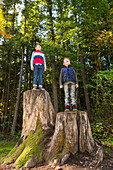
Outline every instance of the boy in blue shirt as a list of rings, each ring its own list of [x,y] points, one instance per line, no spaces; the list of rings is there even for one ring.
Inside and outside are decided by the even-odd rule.
[[[36,51],[32,53],[31,62],[30,60],[31,67],[31,71],[32,69],[34,73],[33,84],[33,89],[36,89],[37,87],[37,79],[39,79],[39,88],[42,89],[43,85],[43,71],[46,71],[46,62],[44,53],[41,52],[41,45],[39,44],[37,44],[35,48],[36,50]]]
[[[77,110],[76,100],[75,95],[75,87],[78,88],[78,81],[77,76],[74,69],[72,69],[74,68],[70,66],[70,62],[69,58],[64,58],[63,63],[64,66],[61,70],[60,75],[60,88],[63,88],[64,86],[65,100],[65,111],[69,111],[69,97],[71,98],[71,102],[73,109],[73,111]]]

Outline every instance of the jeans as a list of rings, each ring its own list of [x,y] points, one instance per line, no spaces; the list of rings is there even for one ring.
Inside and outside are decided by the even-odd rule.
[[[65,105],[69,105],[69,98],[71,98],[71,103],[72,105],[76,104],[75,90],[75,84],[70,84],[72,83],[68,84],[64,84],[64,88],[65,98]]]
[[[42,87],[43,85],[42,86],[43,82],[43,78],[44,66],[42,65],[34,65],[34,75],[33,82],[33,86],[36,85],[37,87],[37,78],[39,81],[39,87]]]

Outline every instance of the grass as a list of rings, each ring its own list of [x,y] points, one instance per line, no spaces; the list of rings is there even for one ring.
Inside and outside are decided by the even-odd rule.
[[[16,144],[16,140],[14,143],[14,141],[10,142],[3,140],[4,141],[0,141],[0,158],[7,155],[12,149],[15,145]]]

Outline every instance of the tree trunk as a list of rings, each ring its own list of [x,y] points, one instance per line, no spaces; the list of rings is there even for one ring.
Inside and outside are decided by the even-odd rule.
[[[8,75],[6,75],[8,74],[4,75],[4,84],[3,97],[4,105],[3,109],[3,113],[5,113],[5,111],[7,103],[7,97],[8,85],[7,87],[8,83]],[[5,119],[6,119],[5,114],[1,120],[2,120],[2,123],[4,123]],[[5,128],[3,125],[2,132],[4,132],[4,128]]]
[[[45,90],[36,89],[38,90],[29,90],[23,93],[23,121],[22,132],[20,140],[7,157],[2,159],[1,161],[3,164],[1,165],[13,163],[13,167],[18,168],[23,166],[29,168],[33,167],[37,164],[43,162],[49,163],[49,165],[53,165],[62,164],[69,158],[71,154],[75,155],[78,152],[87,152],[91,153],[93,151],[94,143],[87,114],[85,111],[77,111],[61,112],[57,113],[56,118],[56,124],[55,121],[55,112],[51,103],[49,93]],[[53,128],[55,123],[55,131]]]
[[[6,100],[5,113],[4,123],[6,123],[7,115],[8,108],[9,100],[10,84],[10,80],[11,72],[11,56],[12,52],[10,48],[9,55],[10,55],[9,58],[9,68],[8,77],[7,90],[6,94],[7,94]],[[6,129],[5,125],[3,128],[3,132],[5,132],[5,127]]]
[[[80,59],[82,66],[82,74],[83,82],[84,90],[86,105],[87,111],[89,115],[89,118],[91,118],[91,109],[89,97],[88,90],[86,87],[86,83],[87,85],[86,80],[86,75],[84,65],[83,58],[80,53]],[[79,51],[81,54],[81,46],[79,43]]]
[[[56,71],[55,64],[55,59],[53,55],[52,65],[53,75],[52,84],[53,88],[53,92],[54,106],[56,114],[58,111],[58,102],[57,89],[57,83],[55,75]]]
[[[54,107],[56,114],[58,111],[58,103],[57,88],[57,82],[55,74],[56,74],[55,58],[55,54],[54,54],[50,57],[52,57],[52,64],[53,78],[52,82],[53,88],[53,93]],[[51,40],[54,44],[55,41],[54,34],[53,22],[52,9],[52,1],[51,0],[47,0],[48,7],[49,17],[49,21],[50,19],[49,24],[50,28]]]
[[[22,78],[23,70],[24,56],[24,47],[23,45],[22,52],[22,58],[21,67],[19,80],[19,84],[17,98],[15,109],[14,117],[12,127],[11,134],[13,137],[15,129],[17,120],[18,109],[19,105],[20,97],[21,90]]]
[[[25,69],[25,75],[24,78],[25,76],[24,81],[24,91],[26,91],[28,86],[28,48],[26,51],[26,56]]]
[[[17,98],[15,109],[14,117],[12,127],[11,134],[13,137],[15,130],[17,120],[18,110],[20,99],[21,88],[22,82],[23,67],[24,63],[24,44],[22,47],[22,56],[21,67],[20,71],[19,84]],[[25,0],[25,15],[24,30],[24,37],[26,33],[26,18],[27,4],[27,0]]]

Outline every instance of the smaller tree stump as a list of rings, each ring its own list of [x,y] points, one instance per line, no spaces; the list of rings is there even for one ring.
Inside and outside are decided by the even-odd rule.
[[[57,114],[56,120],[55,131],[53,137],[50,144],[49,153],[49,158],[50,160],[58,154],[60,153],[62,156],[63,158],[63,155],[71,153],[74,154],[77,152],[78,152],[78,137],[77,120],[77,112],[60,112],[58,113]]]
[[[94,143],[90,127],[90,124],[87,115],[88,114],[84,111],[77,111],[73,112],[69,111],[71,112],[61,112],[57,113],[56,118],[55,131],[52,139],[50,144],[50,148],[48,149],[49,155],[48,154],[49,160],[49,164],[51,165],[55,165],[60,163],[62,164],[69,158],[70,154],[74,154],[73,155],[78,152],[78,151],[83,153],[84,152],[86,151],[90,153],[93,151]]]

